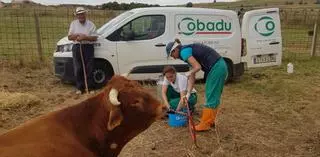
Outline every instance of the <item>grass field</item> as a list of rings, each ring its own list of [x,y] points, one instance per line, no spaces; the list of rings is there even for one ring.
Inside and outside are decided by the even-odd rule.
[[[250,8],[260,8],[271,7],[290,8],[314,8],[319,7],[319,4],[315,4],[316,0],[241,0],[237,1],[228,3],[222,2],[215,3],[211,3],[195,4],[195,6],[204,7],[216,8],[227,9],[225,8],[234,9],[239,9],[239,7]]]
[[[57,41],[67,35],[70,22],[73,20],[73,8],[46,7],[48,8],[42,7],[40,8],[24,8],[16,9],[4,8],[0,9],[0,16],[2,17],[0,20],[0,57],[6,59],[24,61],[35,61],[39,59],[36,30],[38,28],[40,32],[41,44],[43,55],[50,58],[53,51],[55,50]],[[256,5],[263,7],[267,7],[261,4],[268,3],[283,8],[281,14],[283,45],[288,52],[309,53],[310,51],[312,35],[310,37],[309,32],[313,30],[313,26],[316,19],[320,14],[319,7],[310,1],[306,1],[310,7],[306,9],[296,8],[293,6],[299,6],[298,2],[295,1],[293,5],[280,5],[290,1],[254,1],[247,0],[233,3],[201,4],[197,4],[194,6],[219,8],[229,6],[229,9],[238,10],[231,7],[234,6],[239,9],[241,4]],[[91,10],[88,17],[96,24],[98,28],[120,12],[101,10]],[[39,27],[36,27],[35,20],[36,14],[39,20]],[[250,10],[251,8],[244,5],[245,10]],[[290,8],[284,7],[285,6],[290,6]]]
[[[165,120],[156,122],[147,130],[131,141],[121,152],[120,157],[129,157],[146,156],[151,157],[174,156],[183,157],[188,156],[201,157],[216,156],[220,157],[249,156],[270,157],[268,156],[315,157],[320,156],[320,79],[320,57],[311,58],[307,55],[294,56],[290,53],[284,53],[282,66],[253,69],[249,69],[239,81],[225,85],[224,91],[216,127],[207,132],[197,133],[200,149],[194,149],[187,128],[170,128]],[[37,66],[9,66],[1,60],[0,78],[0,134],[34,117],[68,106],[85,99],[85,96],[74,96],[74,88],[70,85],[61,83],[53,74],[51,66],[45,66],[41,68]],[[203,101],[204,84],[196,84],[200,100],[197,106],[197,113],[194,118],[198,120]],[[294,65],[294,73],[289,75],[286,71],[286,64],[291,61]],[[148,85],[144,87],[154,90],[156,96],[156,87]]]

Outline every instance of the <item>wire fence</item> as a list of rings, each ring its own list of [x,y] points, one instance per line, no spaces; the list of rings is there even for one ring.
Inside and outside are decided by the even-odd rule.
[[[314,55],[320,55],[320,44],[316,44],[320,42],[319,37],[320,32],[318,28],[315,32],[314,28],[316,24],[319,25],[320,23],[320,10],[310,9],[288,9],[284,10],[281,10],[280,16],[281,18],[282,30],[283,44],[284,52],[291,53],[295,55],[304,54],[310,54],[311,56],[313,41],[316,45]],[[312,40],[316,32],[317,34],[317,40]]]
[[[70,23],[74,18],[74,8],[48,7],[44,8],[0,8],[0,59],[8,61],[10,63],[15,63],[36,62],[46,60],[52,61],[52,54],[56,48],[56,44],[59,40],[67,35]],[[317,22],[319,30],[320,10],[311,8],[303,9],[293,8],[295,9],[281,9],[280,13],[282,26],[283,48],[285,53],[295,54],[296,56],[311,54],[313,46],[314,27]],[[112,18],[120,14],[122,11],[102,10],[89,10],[88,18],[94,22],[98,28]],[[320,55],[320,44],[316,44],[315,50],[315,54]],[[320,31],[318,31],[318,38],[320,38]]]
[[[56,48],[56,44],[59,40],[67,35],[70,23],[74,18],[74,8],[50,8],[40,9],[30,8],[10,9],[4,8],[0,10],[0,56],[1,60],[6,60],[10,62],[24,63],[48,59],[50,60]],[[91,10],[87,17],[94,22],[98,28],[112,18],[121,13],[119,11],[103,10]]]

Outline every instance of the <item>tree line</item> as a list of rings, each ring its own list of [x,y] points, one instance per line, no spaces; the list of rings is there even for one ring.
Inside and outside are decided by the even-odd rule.
[[[125,3],[109,2],[110,3],[106,3],[102,5],[102,9],[118,10],[128,10],[136,8],[147,7],[158,7],[161,5],[155,4],[157,5],[152,5],[140,3],[133,3],[133,2],[129,4]]]

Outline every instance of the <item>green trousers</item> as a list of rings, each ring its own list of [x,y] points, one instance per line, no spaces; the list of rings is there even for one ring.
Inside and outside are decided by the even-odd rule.
[[[180,93],[176,92],[171,85],[168,85],[167,93],[166,93],[168,101],[169,102],[170,108],[176,110],[180,101]],[[197,102],[197,95],[196,93],[192,93],[189,98],[188,103],[191,111],[194,111],[195,107],[195,105]]]
[[[220,101],[222,93],[224,86],[225,81],[228,75],[228,71],[227,66],[223,58],[220,58],[212,68],[209,73],[205,84],[205,90],[206,102],[204,106],[208,108],[217,108],[220,103]]]

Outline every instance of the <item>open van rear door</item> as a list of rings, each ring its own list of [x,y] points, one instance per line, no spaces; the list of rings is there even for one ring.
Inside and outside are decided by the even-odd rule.
[[[242,62],[246,62],[248,68],[253,67],[261,67],[279,65],[281,64],[282,54],[282,44],[281,27],[279,13],[279,8],[271,8],[267,9],[254,10],[246,12],[243,17],[242,24],[242,38],[245,43],[246,47],[245,47],[245,52],[242,58]]]

